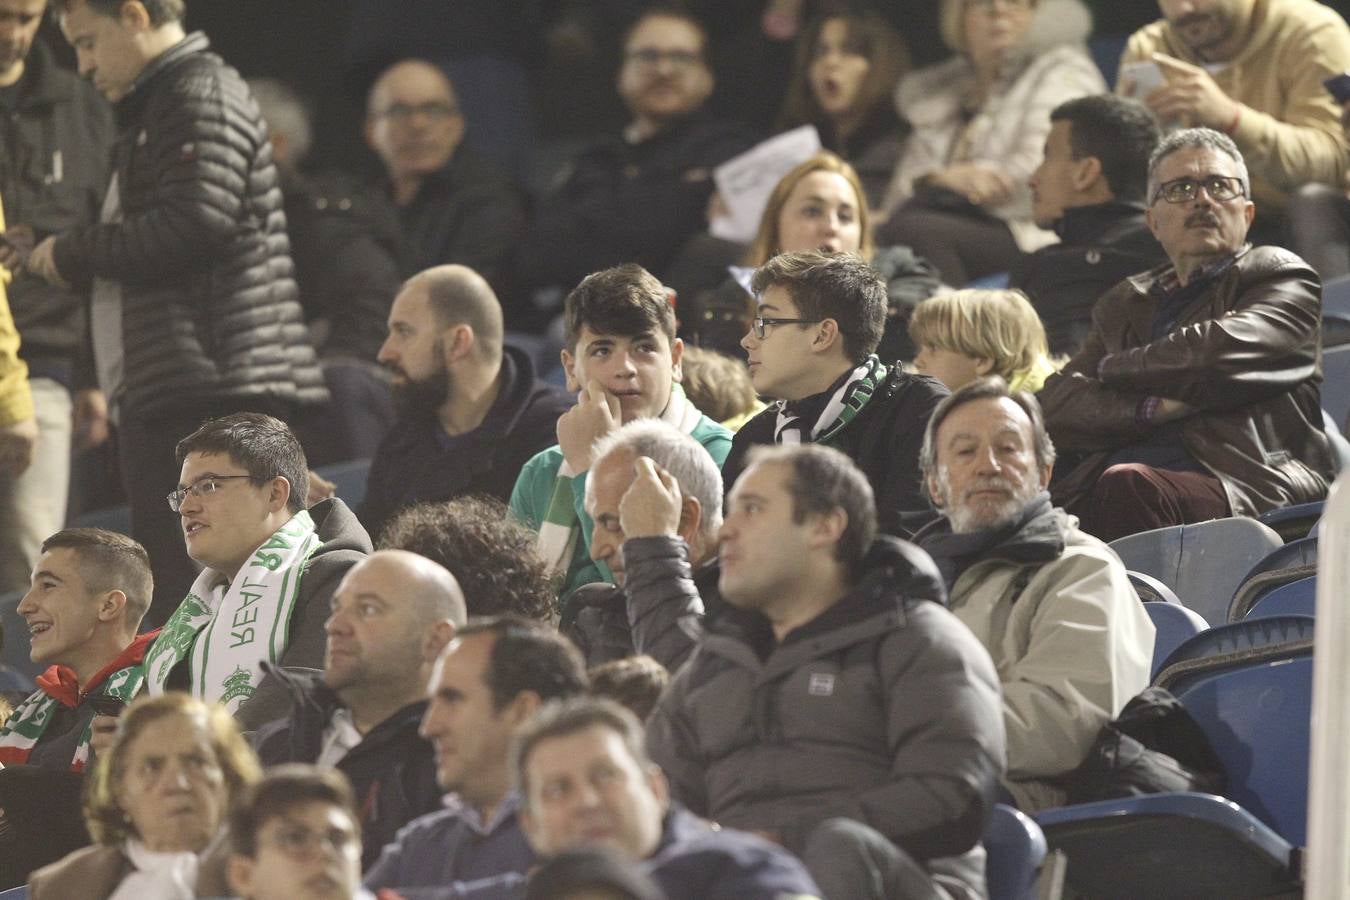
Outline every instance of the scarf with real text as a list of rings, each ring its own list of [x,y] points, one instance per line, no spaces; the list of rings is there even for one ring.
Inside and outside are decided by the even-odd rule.
[[[856,418],[889,375],[889,368],[873,353],[844,378],[842,383],[828,399],[819,415],[811,426],[809,437],[804,433],[805,421],[801,413],[801,402],[776,401],[778,412],[775,430],[775,444],[799,444],[805,441],[826,444]]]

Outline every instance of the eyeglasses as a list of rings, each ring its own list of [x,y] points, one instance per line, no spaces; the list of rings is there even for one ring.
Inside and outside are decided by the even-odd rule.
[[[253,479],[252,475],[214,475],[205,477],[184,488],[178,489],[165,496],[171,511],[179,512],[184,501],[189,494],[198,498],[203,498],[218,492],[222,486],[220,482],[235,479]]]
[[[1154,194],[1152,202],[1155,203],[1160,199],[1172,204],[1179,204],[1194,200],[1202,188],[1216,203],[1246,196],[1245,185],[1241,179],[1232,176],[1208,175],[1199,180],[1187,177],[1179,178],[1162,184]]]
[[[340,855],[344,855],[356,848],[357,836],[351,831],[333,827],[323,832],[316,832],[304,826],[288,826],[277,827],[267,842],[271,844],[287,856],[297,860],[312,859],[325,850]]]
[[[662,51],[654,49],[639,49],[627,53],[624,59],[640,68],[650,70],[656,69],[663,61],[669,63],[673,69],[688,70],[702,63],[703,57],[697,52],[673,50],[669,51]]]
[[[431,122],[441,122],[459,113],[459,109],[455,105],[444,102],[428,102],[414,105],[402,104],[394,104],[375,115],[398,125],[406,125],[416,116],[420,116]]]
[[[783,324],[814,324],[823,320],[811,320],[799,318],[768,318],[756,316],[752,321],[752,332],[757,339],[762,340],[766,337],[767,326]]]

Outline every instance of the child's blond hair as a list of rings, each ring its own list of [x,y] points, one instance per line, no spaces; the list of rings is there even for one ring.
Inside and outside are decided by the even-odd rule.
[[[928,346],[992,361],[991,374],[999,375],[1009,382],[1020,381],[1030,372],[1045,368],[1049,363],[1048,344],[1043,324],[1031,303],[1020,290],[967,289],[935,296],[919,304],[912,314],[908,327],[909,334],[916,347]]]

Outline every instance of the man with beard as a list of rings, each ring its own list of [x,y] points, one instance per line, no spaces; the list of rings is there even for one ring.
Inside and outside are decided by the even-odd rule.
[[[977,379],[941,401],[928,425],[920,458],[927,491],[943,517],[916,536],[918,543],[936,560],[949,594],[949,607],[975,634],[991,655],[1000,676],[1008,759],[1003,786],[1022,810],[1035,810],[1064,804],[1066,794],[1051,780],[1080,766],[1102,726],[1116,716],[1127,701],[1148,685],[1155,630],[1130,584],[1122,562],[1104,543],[1077,529],[1076,518],[1053,506],[1046,490],[1056,455],[1036,400],[1028,393],[1010,391],[1000,377]]]
[[[1123,56],[1119,86],[1122,93],[1144,101],[1166,127],[1202,126],[1226,132],[1252,163],[1250,194],[1260,207],[1263,221],[1257,224],[1267,242],[1280,240],[1279,224],[1292,195],[1307,184],[1340,186],[1346,167],[1347,143],[1338,122],[1339,108],[1322,82],[1350,66],[1350,28],[1332,6],[1310,0],[1158,0],[1164,18],[1132,34]],[[1137,83],[1132,64],[1155,62],[1164,78],[1161,84],[1146,91]]]
[[[1210,129],[1187,129],[1165,137],[1150,159],[1146,220],[1171,262],[1123,281],[1098,300],[1084,345],[1062,371],[1049,377],[1039,394],[1049,432],[1061,449],[1079,458],[1054,481],[1055,500],[1080,518],[1082,530],[1108,541],[1135,532],[1234,515],[1258,515],[1275,508],[1323,499],[1335,470],[1320,408],[1321,291],[1318,276],[1303,260],[1283,249],[1245,243],[1254,214],[1247,168],[1233,140]]]
[[[430,268],[407,281],[393,302],[388,320],[388,334],[377,359],[392,371],[400,417],[375,454],[359,517],[370,533],[376,536],[395,512],[416,502],[449,500],[469,493],[488,494],[506,501],[525,461],[555,442],[556,419],[573,404],[568,395],[537,380],[529,356],[504,344],[502,310],[496,296],[484,278],[465,266],[449,265]]]

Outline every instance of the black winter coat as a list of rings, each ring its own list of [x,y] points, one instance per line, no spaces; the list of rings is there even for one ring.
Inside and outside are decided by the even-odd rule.
[[[58,271],[71,283],[86,288],[95,277],[121,282],[125,372],[118,401],[125,417],[151,418],[210,402],[268,398],[301,405],[326,401],[327,392],[297,299],[281,197],[265,124],[241,76],[211,52],[205,35],[194,33],[153,60],[115,107],[118,134],[112,164],[120,194],[122,221],[76,228],[58,237],[54,255]]]
[[[938,515],[928,500],[919,468],[919,455],[927,423],[939,402],[950,392],[934,378],[906,373],[897,365],[858,416],[828,443],[851,458],[866,475],[874,491],[880,531],[907,539]],[[731,452],[722,468],[723,482],[728,493],[744,468],[746,454],[753,445],[773,445],[778,411],[774,404],[746,423],[734,436]]]
[[[398,830],[415,818],[440,808],[442,793],[437,784],[434,752],[430,743],[418,735],[418,727],[427,704],[423,700],[405,706],[373,729],[335,765],[348,778],[353,788],[361,820],[363,844],[362,870],[370,869],[384,846],[394,839]],[[254,746],[264,767],[288,762],[315,763],[322,748],[323,733],[335,712],[343,705],[335,693],[324,684],[319,673],[286,671],[264,662],[265,671],[288,687],[294,704],[290,716],[261,726],[253,737]]]

